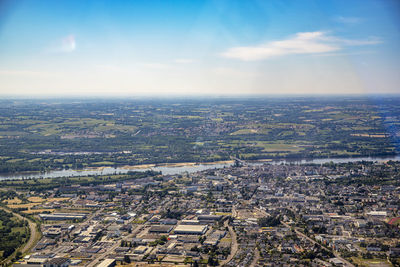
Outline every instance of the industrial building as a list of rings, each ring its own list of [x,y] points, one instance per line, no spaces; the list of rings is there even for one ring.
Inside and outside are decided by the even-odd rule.
[[[173,226],[167,225],[153,225],[155,226],[151,226],[151,229],[150,227],[149,232],[154,233],[167,233],[171,232],[171,231],[173,228]]]
[[[85,219],[87,215],[86,214],[70,213],[54,213],[52,214],[39,214],[39,217],[43,220],[81,220]]]
[[[218,221],[222,219],[222,216],[220,215],[200,215],[196,218],[200,221]]]
[[[98,265],[96,266],[99,267],[112,267],[116,266],[116,260],[114,259],[106,259],[103,261]]]
[[[189,220],[185,219],[181,221],[181,225],[199,225],[200,223],[200,221],[198,220]]]
[[[177,234],[200,235],[205,234],[208,228],[208,226],[206,225],[179,225],[175,228],[174,233]]]

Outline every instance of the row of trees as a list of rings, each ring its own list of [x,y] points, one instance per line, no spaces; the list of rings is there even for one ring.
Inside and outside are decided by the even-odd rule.
[[[28,223],[25,221],[19,220],[10,213],[0,209],[0,252],[3,252],[0,259],[4,259],[14,253],[16,249],[26,242],[29,237]]]

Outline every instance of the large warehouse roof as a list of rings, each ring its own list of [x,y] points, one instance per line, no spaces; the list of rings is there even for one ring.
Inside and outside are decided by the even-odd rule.
[[[205,225],[179,225],[174,229],[175,234],[204,234],[207,230],[207,226]]]

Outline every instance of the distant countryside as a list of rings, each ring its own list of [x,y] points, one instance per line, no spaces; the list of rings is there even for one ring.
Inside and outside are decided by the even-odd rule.
[[[396,154],[396,146],[399,146],[400,98],[391,96],[371,98],[349,96],[344,98],[334,97],[316,97],[224,98],[134,99],[120,100],[116,99],[95,101],[91,99],[65,101],[60,99],[12,100],[0,100],[0,173],[43,171],[59,169],[79,169],[91,167],[112,167],[130,165],[194,162],[210,162],[231,160],[235,158],[242,160],[264,160],[380,156],[392,156]]]

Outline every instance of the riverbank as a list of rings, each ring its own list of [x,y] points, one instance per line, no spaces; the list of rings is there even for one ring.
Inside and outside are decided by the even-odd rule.
[[[132,165],[127,165],[120,168],[127,169],[143,169],[161,167],[181,167],[192,166],[205,165],[224,164],[232,164],[235,162],[232,160],[226,160],[224,161],[204,162],[199,163],[197,162],[191,162],[171,163],[152,164]]]
[[[111,175],[120,173],[125,174],[131,171],[141,171],[141,172],[150,170],[155,171],[159,171],[166,175],[173,175],[187,172],[190,173],[209,169],[229,167],[233,165],[234,160],[227,160],[223,161],[197,163],[193,162],[169,163],[153,164],[127,165],[120,167],[116,167],[103,166],[78,170],[68,169],[51,171],[44,173],[17,173],[0,175],[0,180],[23,179],[57,178],[66,177],[86,176],[95,175]],[[284,159],[280,160],[266,159],[262,159],[250,161],[241,161],[244,163],[249,165],[272,164],[322,164],[331,162],[336,163],[343,163],[361,161],[377,161],[400,160],[400,155],[387,157],[362,157],[328,158],[310,159],[306,158],[300,159]]]

